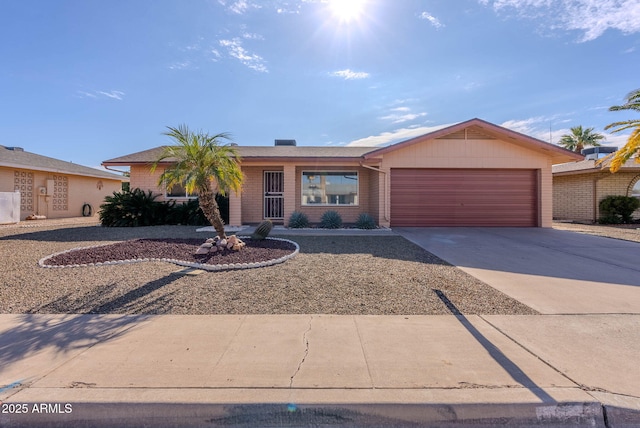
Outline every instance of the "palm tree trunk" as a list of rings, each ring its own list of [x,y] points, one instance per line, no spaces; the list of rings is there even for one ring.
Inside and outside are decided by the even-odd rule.
[[[226,235],[224,229],[224,222],[222,219],[217,202],[215,200],[215,196],[209,185],[204,188],[198,190],[198,200],[200,208],[203,212],[208,221],[209,221],[216,231],[220,239],[226,239]]]

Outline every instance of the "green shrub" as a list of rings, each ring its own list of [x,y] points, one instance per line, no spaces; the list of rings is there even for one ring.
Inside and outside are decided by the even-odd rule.
[[[342,227],[342,219],[341,215],[337,212],[332,210],[328,210],[323,214],[321,218],[320,227],[328,229],[337,229]]]
[[[159,194],[154,194],[150,191],[146,192],[137,188],[131,191],[114,192],[112,196],[106,196],[105,203],[100,206],[101,210],[99,215],[102,226],[113,227],[128,227],[162,225],[186,225],[203,226],[210,225],[199,206],[197,199],[191,199],[183,203],[177,203],[173,200],[161,202],[156,200]],[[224,222],[228,224],[229,214],[229,207],[228,198],[217,194],[216,199]]]
[[[220,194],[216,194],[215,199],[217,204],[219,208],[220,214],[225,224],[229,224],[229,196],[223,196]],[[207,220],[207,226],[209,223]]]
[[[252,239],[257,240],[264,240],[268,236],[272,229],[273,225],[273,223],[269,220],[264,220],[257,226],[254,232],[251,236]]]
[[[303,213],[298,211],[294,211],[291,215],[288,222],[288,228],[305,228],[309,227],[309,220],[307,216]]]
[[[355,226],[360,229],[374,229],[378,226],[377,225],[373,217],[370,215],[366,213],[361,213],[356,221]]]
[[[167,224],[184,225],[205,226],[210,225],[209,221],[207,220],[199,206],[197,199],[191,199],[186,202],[175,204],[168,214]]]
[[[614,195],[608,196],[601,200],[599,204],[601,215],[599,222],[604,224],[627,223],[632,223],[633,221],[632,215],[640,206],[640,199],[633,197]]]
[[[158,217],[164,217],[168,208],[161,206],[169,204],[159,202],[155,200],[159,195],[153,194],[149,190],[147,194],[142,189],[137,188],[132,191],[114,192],[112,196],[105,197],[105,203],[100,206],[101,210],[99,216],[103,226],[127,227],[144,226],[148,226],[162,223],[166,219]]]

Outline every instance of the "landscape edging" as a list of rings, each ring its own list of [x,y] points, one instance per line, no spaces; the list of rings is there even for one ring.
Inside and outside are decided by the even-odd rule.
[[[291,253],[282,257],[261,262],[220,264],[214,265],[167,258],[142,258],[134,259],[109,261],[84,264],[62,265],[46,265],[45,262],[49,259],[58,255],[80,250],[112,245],[112,244],[97,245],[82,247],[78,247],[66,250],[49,255],[40,259],[38,263],[40,267],[47,268],[70,268],[113,265],[146,262],[166,262],[175,264],[181,266],[194,268],[209,271],[218,271],[247,269],[265,267],[282,263],[298,254],[300,248],[298,244],[294,241],[282,238],[268,237],[264,239],[283,241],[291,243],[295,246],[295,250]],[[241,239],[246,239],[251,238],[248,236],[237,236]]]

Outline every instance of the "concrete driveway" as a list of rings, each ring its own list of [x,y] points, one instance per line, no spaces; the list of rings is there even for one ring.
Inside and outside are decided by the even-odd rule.
[[[553,229],[531,228],[395,228],[397,233],[466,272],[543,314],[640,314],[640,243],[619,240]]]

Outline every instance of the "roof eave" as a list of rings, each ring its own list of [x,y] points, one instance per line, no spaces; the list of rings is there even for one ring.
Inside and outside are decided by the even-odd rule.
[[[29,165],[19,164],[4,162],[0,162],[0,167],[3,167],[20,169],[36,171],[62,174],[79,176],[84,177],[89,177],[103,179],[109,179],[118,180],[127,178],[123,176],[121,178],[116,174],[112,174],[105,172],[109,176],[105,175],[99,174],[99,170],[94,174],[90,172],[86,173],[83,173],[56,168],[47,168]]]
[[[516,141],[513,142],[522,141],[541,150],[548,151],[553,162],[558,163],[584,159],[583,155],[568,150],[537,139],[477,118],[476,118],[444,128],[376,150],[369,152],[364,155],[364,159],[382,155],[389,152],[427,140],[431,140],[460,131],[471,126],[477,126],[484,130],[487,134],[498,137],[501,139],[509,138]]]

